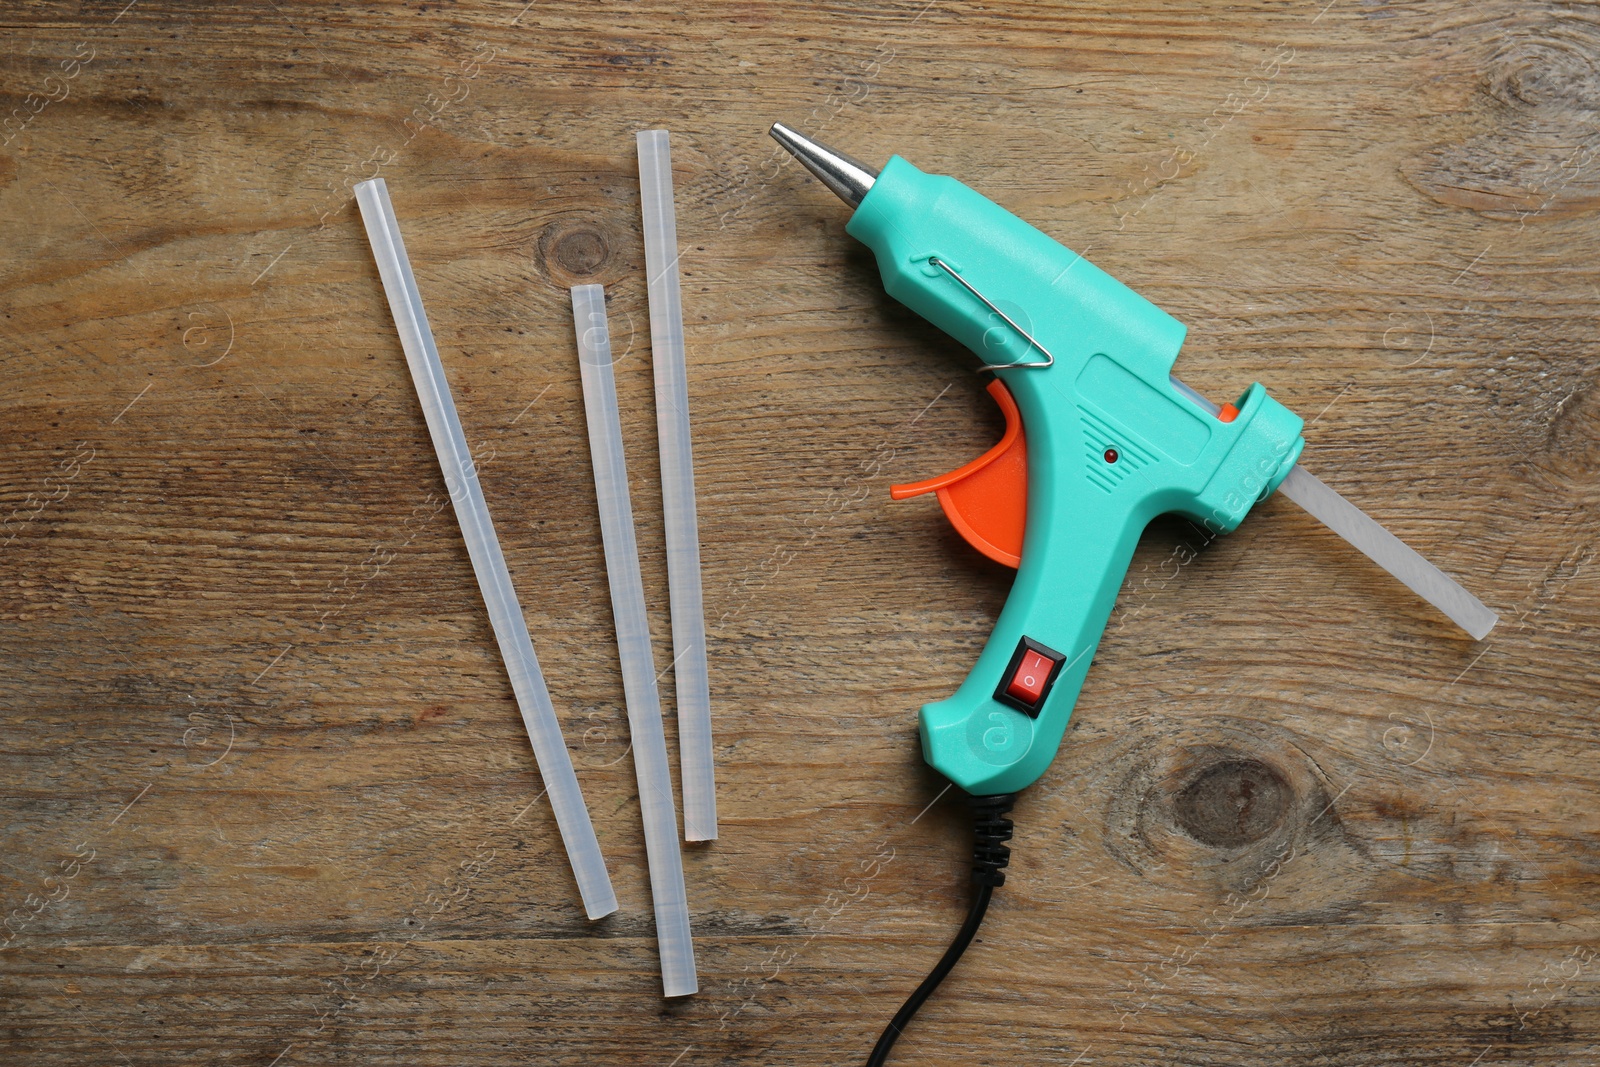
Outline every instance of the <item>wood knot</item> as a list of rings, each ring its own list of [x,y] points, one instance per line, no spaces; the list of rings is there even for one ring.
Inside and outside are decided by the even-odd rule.
[[[1106,803],[1102,842],[1107,854],[1151,886],[1178,893],[1214,892],[1236,920],[1240,906],[1265,908],[1268,896],[1285,915],[1305,915],[1359,900],[1370,884],[1365,843],[1345,826],[1340,806],[1344,791],[1333,788],[1300,734],[1272,723],[1266,711],[1251,701],[1228,703],[1171,718],[1116,745],[1102,760]]]
[[[1533,110],[1593,112],[1600,109],[1600,69],[1596,65],[1593,52],[1599,40],[1572,40],[1567,33],[1549,32],[1538,36],[1515,35],[1490,61],[1486,70],[1489,92],[1504,104]]]
[[[539,254],[546,273],[559,283],[568,286],[591,283],[606,284],[615,264],[611,239],[601,226],[587,219],[565,219],[553,223],[540,235]]]
[[[1417,189],[1441,203],[1526,225],[1531,219],[1567,217],[1600,209],[1600,188],[1590,166],[1597,152],[1590,138],[1600,106],[1600,33],[1569,20],[1550,20],[1514,34],[1483,64],[1484,93],[1474,95],[1468,121],[1455,124],[1463,130],[1479,130],[1464,140],[1441,143],[1402,165],[1403,174]]]
[[[596,273],[608,258],[609,252],[604,236],[598,231],[585,229],[564,234],[555,243],[553,253],[556,264],[568,272],[580,276],[590,276]]]
[[[1218,848],[1235,848],[1256,842],[1271,834],[1282,822],[1292,803],[1292,790],[1279,772],[1261,761],[1249,758],[1224,760],[1203,768],[1180,788],[1174,802],[1174,815],[1181,828],[1198,842]]]
[[[632,235],[615,227],[609,217],[580,209],[552,219],[540,230],[531,264],[558,287],[566,288],[586,284],[597,284],[610,287],[641,269],[639,244]]]

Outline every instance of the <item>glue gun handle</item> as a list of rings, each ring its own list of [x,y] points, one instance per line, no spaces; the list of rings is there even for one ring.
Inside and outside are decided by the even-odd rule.
[[[987,644],[966,680],[951,698],[924,706],[919,717],[926,760],[969,792],[979,795],[1020,790],[1044,773],[1055,754],[1150,513],[1087,508],[1071,499],[1076,493],[1101,491],[1074,478],[1030,478],[1028,529],[1016,581]],[[1034,442],[1029,439],[1030,472],[1033,468]]]

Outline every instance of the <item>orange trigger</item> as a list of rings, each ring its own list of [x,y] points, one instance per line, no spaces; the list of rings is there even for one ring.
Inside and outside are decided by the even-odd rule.
[[[892,486],[889,493],[893,499],[903,499],[935,491],[945,514],[964,539],[987,557],[1014,568],[1020,565],[1026,516],[1026,452],[1021,418],[1014,399],[1002,382],[994,378],[986,388],[1004,414],[1006,426],[1001,441],[978,458],[946,474],[920,482]]]

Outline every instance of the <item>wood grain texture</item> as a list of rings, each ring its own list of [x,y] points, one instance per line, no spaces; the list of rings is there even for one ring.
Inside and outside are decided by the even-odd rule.
[[[837,202],[763,135],[781,119],[870,161],[896,153],[967,182],[1078,249],[1191,326],[1180,373],[1215,397],[1257,379],[1308,419],[1306,463],[1503,612],[1492,639],[1476,646],[1281,499],[1214,544],[1167,520],[1146,533],[1057,763],[1020,801],[1014,869],[975,948],[903,1040],[896,1063],[1563,1066],[1600,1058],[1600,815],[1596,809],[1600,300],[1600,10],[1557,2],[1142,3],[1124,7],[910,0],[828,5],[357,4],[8,4],[0,63],[0,313],[0,541],[0,1049],[12,1064],[766,1065],[854,1063],[946,943],[964,906],[963,817],[915,749],[914,709],[953,690],[983,644],[1011,577],[961,545],[928,499],[892,504],[886,486],[953,468],[996,438],[1000,420],[957,346],[884,295]],[[670,660],[633,132],[673,131],[723,837],[685,852],[703,992],[662,1001],[565,287],[607,284],[639,534],[660,666]],[[377,172],[386,178],[623,908],[585,924],[437,470],[348,187]]]

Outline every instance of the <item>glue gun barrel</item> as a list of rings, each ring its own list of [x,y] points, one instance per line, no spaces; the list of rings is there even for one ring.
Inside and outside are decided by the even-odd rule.
[[[853,209],[859,205],[878,177],[878,171],[850,157],[812,140],[781,123],[774,123],[769,131],[772,137],[804,165],[848,205]]]

